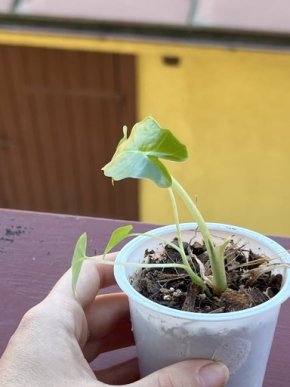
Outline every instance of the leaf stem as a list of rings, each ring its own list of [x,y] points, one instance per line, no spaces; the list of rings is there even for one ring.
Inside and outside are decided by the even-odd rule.
[[[223,249],[216,249],[211,237],[210,233],[207,227],[206,223],[197,207],[188,194],[175,178],[172,177],[172,186],[180,196],[186,206],[188,210],[193,216],[198,225],[200,231],[203,237],[204,241],[208,254],[211,266],[213,277],[214,289],[217,294],[222,293],[227,287],[227,281],[226,277],[224,261],[224,257],[223,253],[219,254],[219,250]]]
[[[150,266],[144,266],[147,265],[151,265],[151,264],[133,263],[132,261],[124,266],[133,266],[143,268],[148,267],[152,268],[157,267],[178,267],[184,269],[194,283],[202,288],[206,287],[203,281],[192,269],[186,257],[182,244],[180,248],[180,246],[173,243],[171,241],[156,235],[150,233],[149,231],[145,233],[131,233],[126,236],[126,238],[139,236],[146,237],[158,240],[166,245],[168,245],[177,251],[178,251],[182,258],[183,264],[179,264],[175,263],[171,264],[160,264],[160,266],[157,264],[153,264]],[[101,261],[100,259],[99,261],[104,263],[111,262],[104,259]]]
[[[153,263],[151,264],[132,262],[120,262],[110,261],[105,259],[98,256],[93,256],[91,257],[86,257],[87,260],[92,260],[98,263],[114,266],[115,265],[125,266],[129,267],[146,268],[179,268],[183,269],[187,271],[185,265],[183,264],[178,264],[174,263],[170,264],[171,263],[157,264]]]
[[[176,227],[176,230],[179,248],[179,252],[181,256],[183,263],[187,269],[186,270],[193,282],[194,283],[199,286],[203,288],[205,287],[205,284],[201,277],[198,276],[192,269],[189,263],[188,259],[184,250],[184,247],[181,232],[179,218],[178,210],[174,193],[171,187],[169,187],[168,190],[170,198],[172,204],[174,219]]]
[[[117,262],[111,261],[101,258],[98,256],[94,256],[92,257],[86,257],[86,260],[92,260],[98,263],[110,265],[118,265],[127,267],[146,268],[175,268],[173,269],[179,268],[185,270],[187,274],[195,284],[203,288],[205,287],[205,285],[201,278],[195,273],[192,271],[189,265],[173,263],[156,264],[154,263],[150,264],[133,262]]]

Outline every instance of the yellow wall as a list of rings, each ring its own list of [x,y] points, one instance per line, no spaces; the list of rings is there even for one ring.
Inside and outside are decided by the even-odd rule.
[[[180,66],[175,68],[163,65],[159,55],[141,55],[139,61],[139,88],[140,116],[154,115],[162,126],[172,128],[187,145],[189,150],[189,161],[176,165],[169,165],[172,172],[182,183],[193,197],[197,196],[199,206],[208,221],[222,222],[239,225],[255,229],[261,232],[290,235],[290,182],[289,178],[290,162],[290,54],[238,51],[219,49],[191,48],[182,53]],[[142,185],[141,198],[142,220],[164,223],[172,221],[169,201],[166,192],[161,192],[149,182]],[[190,220],[183,210],[181,220]]]
[[[139,119],[152,114],[162,126],[171,128],[187,144],[189,151],[189,161],[176,165],[169,165],[172,172],[193,197],[197,196],[199,206],[208,221],[233,223],[267,233],[290,235],[290,182],[288,176],[290,161],[290,53],[263,52],[182,46],[113,40],[98,40],[94,38],[50,35],[37,35],[0,32],[0,43],[11,44],[19,44],[112,52],[132,53],[137,56],[138,113]],[[141,220],[151,222],[166,223],[172,221],[170,205],[166,192],[156,188],[150,181],[141,184],[140,201]],[[177,55],[180,59],[179,67],[166,66],[162,60],[163,55]],[[190,220],[182,210],[181,220]]]

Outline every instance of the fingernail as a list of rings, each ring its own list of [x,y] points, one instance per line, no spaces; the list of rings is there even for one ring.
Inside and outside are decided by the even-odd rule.
[[[199,371],[199,373],[200,383],[202,387],[220,387],[225,386],[227,382],[229,377],[229,373],[228,369],[223,363],[217,362],[212,362],[202,367]]]

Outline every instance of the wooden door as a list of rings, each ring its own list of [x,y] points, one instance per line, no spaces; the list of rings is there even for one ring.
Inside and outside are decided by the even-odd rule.
[[[110,159],[117,143],[122,136],[122,126],[125,124],[131,127],[135,120],[135,65],[133,56],[127,55],[39,48],[0,46],[0,207],[73,214],[138,220],[137,182],[133,181],[118,182],[113,188],[110,180],[104,177],[101,168]]]

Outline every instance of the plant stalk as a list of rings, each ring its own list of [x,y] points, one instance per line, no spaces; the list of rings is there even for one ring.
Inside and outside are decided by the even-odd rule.
[[[219,254],[213,243],[210,233],[204,220],[200,212],[197,207],[188,194],[175,178],[172,177],[172,186],[176,191],[179,195],[189,211],[193,216],[198,225],[200,231],[204,240],[205,245],[207,250],[210,262],[213,276],[214,289],[215,293],[219,295],[226,290],[227,286],[227,282],[224,261],[224,254]]]
[[[169,264],[171,263],[157,264],[153,263],[151,264],[132,262],[117,262],[118,265],[131,267],[142,268],[153,268],[151,269],[160,268],[164,269],[167,268],[171,268],[175,269],[179,268],[184,270],[191,279],[193,283],[203,288],[205,287],[205,285],[201,278],[195,273],[194,272],[189,265],[190,264],[179,264],[175,263]],[[87,260],[92,260],[98,263],[110,265],[112,266],[117,264],[116,262],[107,260],[102,258],[99,258],[99,256],[93,256],[91,257],[86,257]]]
[[[198,276],[192,269],[189,263],[188,259],[184,250],[184,248],[181,231],[180,226],[178,211],[176,201],[174,194],[174,193],[171,187],[169,187],[168,190],[170,197],[171,202],[172,204],[174,219],[176,227],[177,236],[179,249],[178,250],[181,256],[184,266],[185,264],[186,270],[192,281],[194,283],[204,289],[205,285],[205,284],[201,277]]]

